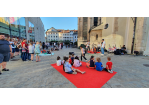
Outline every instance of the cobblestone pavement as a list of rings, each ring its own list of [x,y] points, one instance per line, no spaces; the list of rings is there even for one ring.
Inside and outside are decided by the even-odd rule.
[[[12,61],[8,62],[7,67],[11,70],[9,71],[4,71],[2,75],[0,75],[0,88],[76,88],[74,85],[50,65],[56,62],[56,59],[58,55],[62,58],[64,56],[68,56],[69,51],[70,52],[75,52],[76,55],[80,56],[80,50],[76,48],[65,48],[59,51],[55,51],[53,56],[43,57],[41,57],[41,61],[39,62],[35,62],[35,58],[34,57],[34,62],[26,61],[28,62],[23,62],[21,59],[17,61]],[[105,65],[107,61],[107,56],[111,56],[113,64],[113,70],[117,72],[117,74],[108,81],[102,88],[148,88],[149,86],[149,67],[146,67],[142,64],[149,64],[149,57],[139,56],[133,57],[135,56],[129,55],[123,55],[119,56],[119,55],[108,54],[106,53],[103,57],[99,54],[93,54],[95,57],[101,57],[101,60],[105,68]],[[91,55],[91,54],[86,54],[86,58],[89,59]],[[19,57],[14,58],[18,60]]]

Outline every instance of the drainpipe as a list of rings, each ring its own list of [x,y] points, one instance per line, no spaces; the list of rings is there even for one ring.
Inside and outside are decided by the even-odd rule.
[[[134,22],[133,20],[134,26],[133,34],[132,45],[131,50],[131,54],[133,54],[134,42],[135,36],[136,24],[137,17],[136,16]]]

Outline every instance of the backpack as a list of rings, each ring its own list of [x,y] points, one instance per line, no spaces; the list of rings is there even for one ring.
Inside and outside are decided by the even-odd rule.
[[[120,49],[116,49],[116,51],[114,51],[114,54],[117,55],[121,55],[121,53]]]

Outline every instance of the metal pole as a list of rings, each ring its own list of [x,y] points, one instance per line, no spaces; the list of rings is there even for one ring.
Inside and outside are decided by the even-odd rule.
[[[137,17],[136,16],[134,22],[133,20],[134,24],[134,29],[133,34],[132,45],[131,50],[131,54],[133,54],[134,42],[135,36],[136,24]]]

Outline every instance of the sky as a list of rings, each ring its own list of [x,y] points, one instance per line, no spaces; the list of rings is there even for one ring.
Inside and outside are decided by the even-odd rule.
[[[51,29],[49,28],[54,27],[56,29],[61,29],[68,30],[66,29],[73,30],[75,29],[76,31],[78,28],[77,23],[78,25],[78,22],[77,17],[40,17],[44,25],[45,30],[47,31],[47,29]]]

